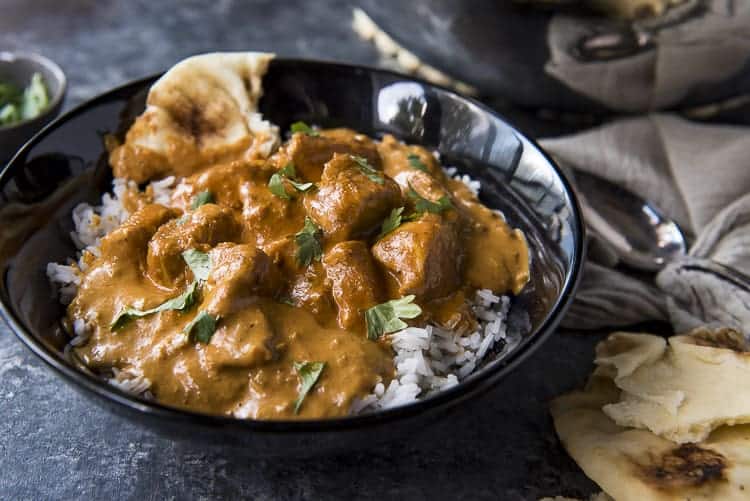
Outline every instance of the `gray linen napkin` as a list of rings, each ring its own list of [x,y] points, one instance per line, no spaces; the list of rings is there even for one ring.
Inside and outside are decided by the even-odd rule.
[[[671,321],[677,331],[707,323],[724,324],[750,335],[750,292],[739,283],[720,279],[710,269],[714,261],[750,275],[750,132],[746,128],[693,123],[673,115],[653,114],[647,116],[616,121],[592,130],[567,137],[543,140],[541,144],[565,167],[582,170],[613,181],[652,202],[679,224],[691,243],[688,256],[672,263],[659,273],[653,282],[614,268],[611,254],[596,251],[601,242],[593,242],[579,292],[563,325],[579,328],[594,328],[623,325],[652,320]]]
[[[688,0],[683,4],[667,11],[663,16],[634,22],[633,27],[640,36],[654,42],[654,49],[645,48],[629,56],[609,61],[588,61],[577,58],[572,50],[584,38],[610,30],[616,31],[622,26],[615,23],[607,25],[598,19],[558,15],[551,20],[547,37],[551,57],[544,68],[548,73],[579,93],[587,96],[617,111],[642,112],[663,109],[678,105],[692,94],[704,92],[715,94],[721,83],[734,78],[742,80],[740,76],[750,63],[750,0]],[[740,88],[748,89],[745,76],[745,83],[735,83]]]

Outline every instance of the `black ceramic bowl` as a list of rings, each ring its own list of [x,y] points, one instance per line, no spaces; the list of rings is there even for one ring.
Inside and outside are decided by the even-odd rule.
[[[243,446],[256,454],[286,454],[349,449],[403,437],[424,427],[431,420],[492,387],[535,350],[555,328],[571,300],[581,270],[583,249],[582,222],[571,188],[557,167],[536,145],[487,108],[448,91],[389,72],[339,64],[276,59],[264,79],[264,94],[260,107],[265,117],[285,128],[298,119],[324,126],[347,126],[375,136],[387,132],[440,151],[445,162],[482,181],[481,199],[504,212],[509,222],[525,232],[532,252],[532,281],[513,303],[514,319],[529,314],[530,332],[512,352],[499,359],[495,353],[482,368],[458,385],[415,404],[366,415],[330,420],[304,421],[254,421],[190,413],[131,396],[67,364],[61,352],[68,339],[59,322],[64,312],[45,276],[46,262],[62,262],[76,253],[68,234],[72,230],[71,209],[83,200],[94,204],[109,187],[111,177],[100,135],[105,131],[123,131],[143,107],[146,92],[155,77],[122,86],[74,109],[44,129],[17,154],[0,176],[0,266],[2,273],[0,296],[2,315],[22,342],[74,388],[112,411],[177,438]]]

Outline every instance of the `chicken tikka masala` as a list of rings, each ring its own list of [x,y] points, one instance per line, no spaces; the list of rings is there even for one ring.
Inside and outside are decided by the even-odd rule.
[[[482,204],[465,183],[448,177],[432,152],[385,135],[380,142],[347,128],[317,130],[296,122],[286,141],[263,153],[258,140],[233,149],[194,151],[189,161],[174,162],[139,145],[131,136],[150,124],[137,121],[123,141],[109,139],[110,161],[115,176],[144,184],[173,175],[178,180],[169,203],[155,203],[152,188],[129,192],[122,202],[130,215],[122,225],[102,238],[98,252],[84,252],[79,289],[68,308],[68,324],[84,318],[90,337],[74,349],[76,357],[95,372],[134,369],[150,382],[150,394],[164,404],[206,413],[243,416],[259,419],[316,418],[348,415],[354,402],[395,376],[390,334],[409,325],[436,325],[460,333],[471,333],[477,321],[469,300],[478,289],[488,289],[496,294],[519,293],[529,278],[528,248],[522,232],[511,229],[499,214]],[[199,138],[202,114],[189,110],[184,115],[172,114],[176,126]]]

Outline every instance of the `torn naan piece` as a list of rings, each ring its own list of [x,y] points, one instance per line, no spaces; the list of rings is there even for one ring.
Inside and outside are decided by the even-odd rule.
[[[728,501],[748,499],[750,492],[750,425],[719,428],[702,444],[677,444],[645,430],[631,429],[619,426],[602,412],[602,408],[618,400],[620,391],[608,376],[593,374],[585,390],[560,396],[552,402],[551,409],[555,428],[564,447],[585,473],[616,501],[698,501],[719,499]]]
[[[149,90],[145,110],[129,129],[123,144],[110,148],[110,162],[116,177],[124,177],[140,183],[172,175],[183,177],[191,174],[200,167],[226,161],[268,157],[279,143],[279,129],[263,119],[257,111],[257,105],[262,93],[262,79],[274,55],[265,53],[238,52],[205,54],[185,59],[166,72]]]
[[[596,375],[611,378],[621,392],[619,398],[603,407],[603,412],[620,426],[643,428],[677,443],[697,442],[703,440],[715,429],[723,425],[750,423],[750,386],[744,383],[750,380],[750,354],[744,336],[730,329],[709,330],[702,327],[685,335],[671,337],[666,341],[661,337],[643,334],[614,333],[597,346]]]

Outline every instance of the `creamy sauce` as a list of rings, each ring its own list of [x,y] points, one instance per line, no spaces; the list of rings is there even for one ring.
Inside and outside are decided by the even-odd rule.
[[[364,313],[369,307],[413,293],[424,314],[408,322],[417,326],[432,322],[460,332],[471,332],[475,322],[467,300],[480,287],[499,293],[518,293],[529,279],[528,249],[521,231],[511,229],[498,214],[483,206],[462,183],[446,178],[434,157],[422,147],[404,145],[388,135],[380,144],[352,131],[335,128],[314,136],[297,133],[268,160],[215,154],[209,159],[192,159],[175,172],[157,158],[141,159],[128,144],[115,146],[110,157],[118,176],[145,181],[172,175],[182,176],[169,209],[152,203],[149,191],[126,200],[130,219],[103,239],[100,256],[89,255],[79,290],[68,311],[69,320],[84,319],[92,337],[75,352],[85,364],[96,371],[126,370],[149,379],[154,398],[168,405],[210,413],[257,418],[314,418],[346,415],[355,400],[369,394],[378,382],[388,383],[395,373],[388,337],[368,341]],[[190,248],[210,255],[211,267],[208,279],[197,286],[195,305],[136,318],[115,329],[110,326],[124,308],[151,309],[185,292],[196,279],[181,254]],[[307,216],[321,229],[321,254],[308,265],[299,262],[296,234],[302,230]],[[326,362],[320,376],[295,414],[300,382],[294,363],[305,361]],[[316,182],[316,188],[301,192],[284,180],[288,200],[271,193],[268,179],[291,162],[295,165],[297,183]],[[197,341],[183,331],[203,311],[218,319],[209,342]],[[399,206],[410,219],[379,239],[381,224]],[[417,213],[414,191],[423,200],[448,203],[444,211]],[[212,201],[193,209],[195,197],[209,191]],[[363,170],[354,157],[366,160],[372,171]]]

